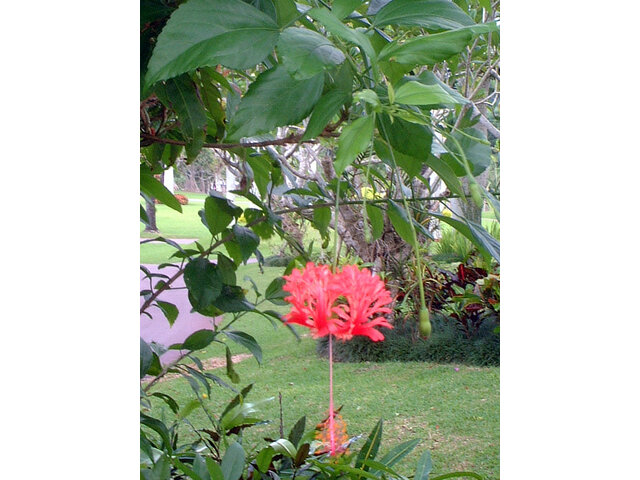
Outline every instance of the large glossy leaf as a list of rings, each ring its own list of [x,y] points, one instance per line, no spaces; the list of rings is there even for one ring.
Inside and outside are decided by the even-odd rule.
[[[407,173],[412,178],[420,174],[423,166],[423,158],[419,158],[405,154],[396,150],[391,150],[386,142],[378,138],[374,139],[374,147],[376,154],[383,162],[392,167],[393,167],[395,160],[395,165],[399,167]]]
[[[207,329],[203,329],[197,331],[192,334],[182,343],[181,348],[187,350],[194,351],[199,350],[205,348],[215,339],[216,335],[214,331]]]
[[[393,0],[378,11],[373,22],[376,26],[396,25],[401,26],[412,26],[421,27],[430,32],[455,29],[474,24],[473,20],[460,8],[450,0]]]
[[[342,106],[349,101],[350,97],[348,93],[342,90],[336,89],[332,89],[322,96],[314,108],[303,136],[302,141],[312,139],[321,134],[326,126],[339,111]]]
[[[342,19],[349,15],[365,1],[363,0],[334,0],[332,4],[332,12],[338,19]]]
[[[229,200],[216,192],[212,191],[209,196],[205,199],[205,206],[202,217],[205,225],[214,236],[220,233],[230,224],[234,217],[239,217],[242,213],[242,209],[236,206]]]
[[[419,459],[414,477],[414,480],[429,480],[429,475],[431,471],[432,467],[432,463],[430,453],[427,449]]]
[[[195,159],[204,144],[206,132],[207,118],[205,110],[195,85],[188,75],[185,74],[168,80],[162,85],[157,87],[156,92],[161,101],[172,108],[176,113],[180,123],[179,127],[186,141],[185,151],[189,160]]]
[[[210,306],[213,302],[221,293],[223,284],[217,269],[216,265],[210,262],[205,258],[200,257],[189,262],[185,268],[184,273],[184,280],[189,292],[192,305],[197,311],[203,310]]]
[[[342,63],[345,59],[345,55],[326,38],[320,34],[305,28],[289,27],[282,32],[277,46],[283,65],[292,76],[299,80],[308,78]]]
[[[410,65],[433,65],[449,58],[463,51],[476,34],[494,30],[488,25],[483,25],[467,27],[412,39],[400,43],[396,40],[384,47],[378,55],[378,60]]]
[[[334,164],[336,175],[340,176],[349,165],[356,159],[357,155],[365,150],[370,144],[373,132],[374,124],[374,116],[366,116],[359,118],[343,129],[338,141],[338,149]]]
[[[214,300],[213,305],[224,312],[230,312],[253,311],[256,307],[246,299],[243,289],[238,286],[225,285],[222,287],[221,294]]]
[[[321,95],[324,82],[324,74],[320,74],[304,80],[295,80],[282,65],[258,75],[256,81],[252,83],[247,92],[240,102],[231,124],[228,128],[228,139],[237,139],[271,131],[278,126],[297,124],[306,117],[311,111]]]
[[[170,326],[172,326],[176,319],[179,313],[178,309],[173,303],[157,300],[156,303],[165,316]]]
[[[246,262],[256,250],[260,242],[260,238],[250,229],[237,224],[232,227],[235,241],[239,248],[242,257],[242,261]]]
[[[289,25],[300,15],[296,7],[294,0],[273,0],[276,12],[277,23],[281,27]]]
[[[367,203],[366,208],[367,215],[371,224],[372,232],[372,238],[374,241],[379,239],[382,235],[384,230],[384,217],[381,209],[373,204]]]
[[[240,0],[189,0],[181,5],[172,15],[161,33],[148,65],[146,83],[150,85],[160,80],[171,78],[199,67],[221,64],[233,69],[246,69],[254,66],[265,58],[273,49],[279,37],[278,24],[268,15]]]
[[[150,197],[157,199],[164,204],[173,209],[179,212],[182,212],[181,205],[172,193],[158,180],[154,176],[146,164],[140,164],[140,191]]]

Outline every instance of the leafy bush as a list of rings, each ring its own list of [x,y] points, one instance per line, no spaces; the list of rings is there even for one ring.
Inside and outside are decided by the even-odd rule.
[[[432,333],[428,340],[420,339],[418,332],[418,323],[413,319],[395,322],[393,330],[385,331],[385,340],[381,342],[373,342],[366,338],[355,338],[346,343],[336,342],[333,347],[334,360],[341,362],[386,361],[428,361],[444,363],[455,362],[483,366],[500,365],[500,346],[499,335],[494,331],[498,323],[493,319],[483,322],[474,338],[468,339],[455,320],[442,314],[435,313],[431,315]],[[327,355],[327,339],[320,339],[317,344],[319,355]]]

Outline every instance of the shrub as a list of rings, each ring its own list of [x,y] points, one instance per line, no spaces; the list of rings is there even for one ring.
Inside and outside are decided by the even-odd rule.
[[[417,319],[396,320],[393,330],[384,330],[385,340],[380,342],[373,342],[366,338],[355,338],[346,343],[335,342],[333,349],[334,360],[341,362],[382,361],[428,361],[444,363],[457,362],[481,366],[500,365],[500,346],[499,335],[495,331],[498,324],[496,319],[487,319],[482,323],[475,336],[471,339],[466,336],[455,319],[436,312],[431,315],[432,334],[426,341],[418,336]],[[326,339],[320,339],[317,344],[317,350],[320,355],[327,355],[328,343]]]

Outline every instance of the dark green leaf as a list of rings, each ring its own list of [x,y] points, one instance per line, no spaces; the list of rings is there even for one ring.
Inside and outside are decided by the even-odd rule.
[[[232,228],[236,244],[237,244],[241,252],[242,260],[246,262],[256,250],[260,242],[259,238],[251,229],[235,224]]]
[[[140,378],[144,377],[149,369],[153,361],[153,353],[148,344],[140,336]]]
[[[356,468],[366,471],[369,469],[364,464],[365,461],[371,459],[375,459],[381,442],[383,422],[381,418],[374,427],[362,448],[358,454],[355,465]]]
[[[236,267],[235,263],[229,258],[220,252],[216,252],[218,257],[217,262],[218,272],[221,279],[224,284],[231,285],[236,285],[236,275],[235,271]]]
[[[193,462],[192,467],[193,465],[193,470],[198,476],[204,480],[209,480],[209,474],[205,460],[199,453],[196,453]]]
[[[203,329],[195,332],[189,336],[185,340],[182,344],[181,349],[188,350],[192,351],[199,350],[206,348],[215,338],[216,334],[213,330],[207,329]]]
[[[205,199],[204,218],[206,220],[205,224],[213,236],[223,231],[235,217],[239,217],[242,213],[242,209],[236,206],[227,199],[216,192],[211,192],[209,196]]]
[[[270,159],[267,155],[261,155],[257,156],[250,156],[245,160],[249,164],[254,175],[254,180],[262,198],[266,198],[268,191],[268,186],[270,179],[271,164]]]
[[[258,77],[250,86],[247,93],[242,99],[228,129],[228,138],[232,140],[268,132],[279,126],[296,124],[305,118],[311,111],[321,95],[324,82],[324,74],[320,74],[304,80],[297,80],[290,76],[284,67],[279,66],[261,73]]]
[[[236,384],[240,382],[240,378],[235,370],[230,349],[226,346],[226,371],[227,375],[232,382]],[[226,476],[225,474],[225,478],[227,478]]]
[[[184,273],[184,277],[185,283],[189,291],[189,297],[194,308],[199,311],[211,306],[213,301],[220,295],[223,284],[222,280],[215,264],[211,263],[205,258],[200,257],[189,262],[185,268]]]
[[[219,464],[214,461],[211,457],[207,456],[205,460],[206,460],[206,465],[209,475],[210,480],[224,480],[224,474]]]
[[[177,318],[179,312],[177,307],[173,304],[168,302],[160,301],[159,300],[155,302],[164,314],[168,321],[170,326],[172,326]]]
[[[307,15],[321,23],[330,33],[344,40],[359,46],[371,61],[375,61],[376,58],[374,49],[368,37],[362,32],[349,28],[339,19],[327,9],[323,7],[315,8],[308,11]]]
[[[339,177],[350,164],[356,159],[357,155],[365,150],[370,144],[373,132],[374,124],[374,116],[365,116],[357,119],[352,123],[343,129],[338,141],[338,149],[334,163],[336,174]]]
[[[238,286],[234,286],[224,285],[220,295],[213,303],[214,306],[225,312],[230,312],[253,311],[256,307],[247,300],[246,300],[244,292],[242,288]]]
[[[388,200],[388,208],[387,212],[393,226],[396,231],[401,238],[411,245],[415,246],[412,232],[410,224],[410,219],[405,209],[401,207],[392,200]]]
[[[345,60],[345,55],[326,38],[320,34],[305,28],[291,27],[282,31],[278,44],[278,50],[283,64],[291,76],[299,80],[310,78],[341,63]]]
[[[389,467],[393,466],[405,457],[420,443],[420,439],[415,439],[404,442],[399,445],[395,447],[384,456],[380,461],[380,463]]]
[[[302,416],[296,423],[291,430],[288,436],[289,441],[295,446],[297,447],[304,433],[306,426],[306,416]]]
[[[301,141],[312,139],[321,134],[324,129],[328,124],[340,110],[343,105],[348,102],[350,97],[348,93],[342,90],[334,89],[329,91],[320,98],[313,111]]]
[[[268,285],[266,289],[264,294],[266,299],[277,305],[286,305],[287,303],[282,299],[290,294],[281,289],[285,283],[285,280],[281,277],[277,277]]]
[[[465,27],[440,33],[414,38],[401,43],[396,40],[384,47],[380,52],[378,56],[378,61],[393,62],[410,65],[433,65],[449,58],[463,51],[475,36],[477,31],[491,30],[482,26],[476,27]]]
[[[179,406],[175,400],[173,398],[166,394],[159,392],[155,392],[150,395],[162,399],[168,405],[173,412],[177,414],[179,410]]]
[[[260,346],[257,342],[254,337],[244,332],[238,331],[223,331],[224,334],[231,340],[243,346],[249,350],[256,359],[259,365],[261,364],[262,358],[262,351]]]
[[[272,447],[268,446],[260,450],[260,451],[256,457],[256,465],[259,471],[266,474],[271,464],[272,459],[276,452]]]
[[[274,20],[264,13],[240,0],[191,0],[182,4],[172,15],[160,35],[148,65],[146,84],[150,85],[160,80],[171,78],[199,67],[221,64],[233,69],[245,69],[253,67],[265,58],[273,49],[278,40],[279,32],[278,26]]]
[[[417,465],[416,472],[414,476],[414,480],[429,480],[429,474],[432,468],[432,463],[430,453],[427,449],[420,458]]]
[[[458,144],[463,151],[473,176],[478,176],[491,165],[491,146],[486,143],[487,141],[486,135],[478,129],[470,128],[464,128],[461,133],[457,131],[449,136],[457,139],[457,144],[450,138],[445,142],[445,146],[453,153],[443,153],[441,156],[442,160],[448,163],[457,176],[463,176],[467,174],[467,170],[464,166],[464,160],[460,152]]]
[[[362,4],[364,0],[335,0],[332,5],[332,12],[336,17],[341,20],[348,16]]]
[[[430,214],[453,227],[467,238],[484,254],[493,257],[496,261],[500,262],[500,243],[488,233],[482,226],[469,221],[463,222],[459,220],[442,215],[430,212]]]
[[[169,207],[179,212],[182,212],[181,205],[172,193],[158,180],[152,174],[147,165],[141,163],[140,168],[140,191],[149,196],[158,200]]]
[[[394,0],[379,10],[374,19],[373,23],[377,26],[396,25],[421,27],[430,32],[455,29],[474,24],[473,20],[460,8],[450,0]]]
[[[425,162],[429,168],[431,168],[444,182],[452,193],[462,196],[464,195],[462,185],[455,173],[446,162],[433,155],[430,155]]]
[[[282,27],[290,24],[300,15],[296,7],[294,0],[273,0],[276,11],[276,15],[278,26]]]
[[[319,207],[313,209],[313,222],[318,230],[322,235],[326,235],[328,226],[329,226],[331,219],[332,213],[330,207]]]
[[[207,118],[205,110],[195,85],[188,75],[184,74],[166,81],[163,87],[158,87],[156,90],[157,95],[164,104],[171,107],[176,113],[180,123],[179,127],[186,141],[186,153],[189,160],[194,160],[200,151],[204,143],[206,134]]]
[[[383,139],[388,140],[388,142],[394,150],[422,161],[426,160],[431,152],[433,137],[433,133],[427,126],[414,124],[398,118],[394,118],[392,123],[390,117],[386,115],[379,115],[377,118],[378,128],[381,133]]]
[[[367,215],[371,224],[372,232],[372,236],[374,241],[379,239],[382,235],[384,230],[384,217],[382,212],[380,208],[372,204],[366,203],[366,209]]]
[[[140,423],[145,426],[150,428],[159,434],[162,440],[164,446],[171,454],[172,450],[169,432],[164,423],[159,420],[140,412]]]
[[[307,458],[309,454],[310,448],[310,443],[305,443],[300,446],[297,452],[293,462],[294,467],[298,468],[304,463]]]
[[[422,158],[418,158],[413,156],[407,155],[394,149],[392,151],[386,142],[379,138],[374,139],[374,149],[377,155],[383,162],[392,167],[394,166],[394,163],[408,174],[410,178],[416,177],[421,173],[423,166],[423,162]]]

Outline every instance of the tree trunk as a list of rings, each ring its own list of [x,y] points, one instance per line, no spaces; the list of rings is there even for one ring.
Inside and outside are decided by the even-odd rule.
[[[146,212],[149,222],[144,231],[147,232],[158,233],[156,221],[156,207],[153,199],[143,194],[143,197],[145,200],[146,207],[145,208]]]

